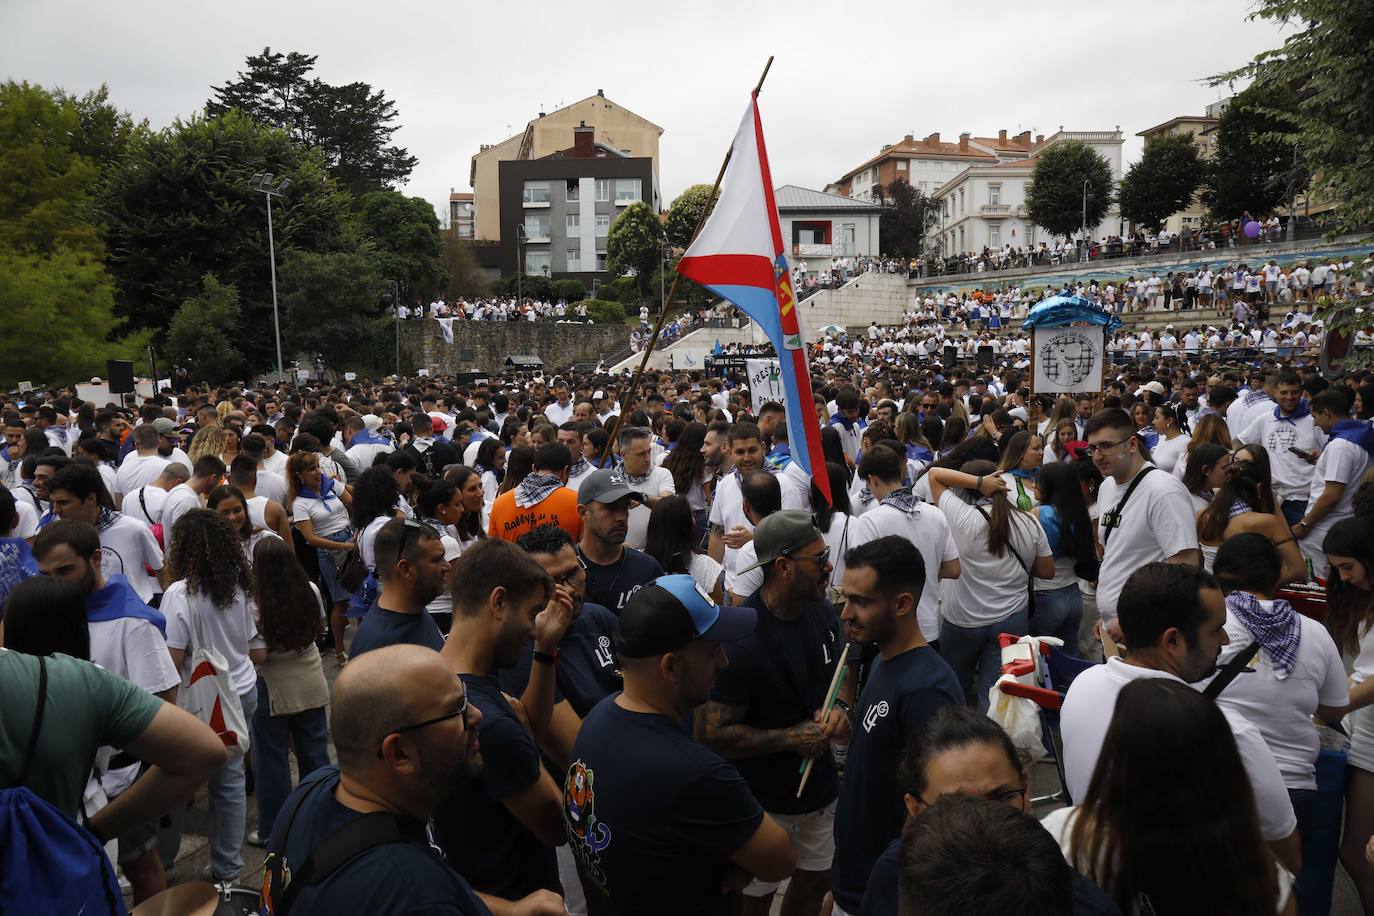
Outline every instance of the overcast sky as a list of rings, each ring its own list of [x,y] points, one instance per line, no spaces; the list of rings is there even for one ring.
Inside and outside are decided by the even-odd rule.
[[[775,183],[820,188],[907,133],[996,135],[998,130],[1123,129],[1127,163],[1139,157],[1138,131],[1181,114],[1199,113],[1220,94],[1199,81],[1281,43],[1282,33],[1269,23],[1246,21],[1247,0],[999,0],[937,4],[781,2],[698,0],[690,2],[504,2],[241,0],[231,4],[153,0],[0,0],[0,71],[7,77],[80,92],[108,83],[113,103],[159,128],[201,109],[213,85],[227,81],[262,47],[318,54],[316,75],[331,83],[365,81],[397,103],[401,126],[393,138],[420,160],[405,191],[445,208],[449,189],[468,190],[469,160],[481,144],[499,142],[544,112],[604,90],[608,98],[663,127],[660,180],[666,204],[689,184],[712,181],[748,96],[769,54],[777,56],[760,101]]]

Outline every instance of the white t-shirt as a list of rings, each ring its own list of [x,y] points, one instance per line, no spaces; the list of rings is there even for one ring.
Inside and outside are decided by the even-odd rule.
[[[162,520],[164,507],[168,496],[168,491],[150,484],[125,492],[121,510],[123,514],[149,526],[159,524]]]
[[[732,473],[723,477],[717,485],[715,496],[709,515],[709,525],[720,525],[726,535],[737,526],[751,532],[754,525],[744,516],[743,501],[739,479]],[[728,546],[724,547],[723,564],[728,574],[741,567],[748,564],[740,562],[739,551]]]
[[[751,539],[736,552],[737,556],[738,569],[748,571],[736,572],[725,566],[725,587],[728,592],[733,594],[742,601],[752,595],[762,586],[764,576],[762,567],[749,569],[758,560],[754,543]]]
[[[291,507],[292,524],[310,520],[317,536],[324,537],[341,532],[349,527],[349,518],[348,511],[337,493],[326,500],[316,499],[298,495]]]
[[[852,547],[856,545],[853,539],[856,531],[853,527],[856,519],[837,510],[832,516],[830,526],[824,534],[824,539],[829,551],[829,560],[832,566],[831,586],[835,588],[842,587],[845,566],[844,555]]]
[[[271,455],[264,458],[262,462],[261,467],[279,475],[284,477],[287,469],[288,457],[284,452],[278,451],[274,451]]]
[[[378,454],[391,454],[395,447],[388,443],[358,443],[350,447],[345,451],[345,455],[361,472],[371,468]]]
[[[624,545],[639,550],[643,550],[647,537],[647,530],[652,510],[648,505],[640,504],[630,509],[628,517],[628,530]],[[638,491],[651,498],[677,494],[671,471],[661,467],[652,467],[645,483],[636,487]]]
[[[256,495],[263,496],[284,505],[287,498],[287,482],[281,475],[259,468],[257,473],[254,491]]]
[[[1275,417],[1272,410],[1261,415],[1256,415],[1239,438],[1246,444],[1258,443],[1266,449],[1271,464],[1274,494],[1278,500],[1307,500],[1315,474],[1315,466],[1293,454],[1289,448],[1297,448],[1305,452],[1324,449],[1326,437],[1310,415],[1291,421]]]
[[[809,512],[811,508],[810,486],[811,479],[800,465],[794,461],[776,475],[781,490],[781,509],[797,509]]]
[[[1277,762],[1288,789],[1317,789],[1314,765],[1320,748],[1318,733],[1310,718],[1318,705],[1345,706],[1350,700],[1345,670],[1339,651],[1326,628],[1312,619],[1298,615],[1301,628],[1296,663],[1292,671],[1281,681],[1268,653],[1261,649],[1251,666],[1255,671],[1243,673],[1232,681],[1218,697],[1219,704],[1243,715],[1257,727]],[[1228,609],[1226,629],[1230,642],[1222,651],[1217,664],[1223,664],[1255,641],[1250,631]],[[1260,601],[1262,606],[1269,607],[1272,602]]]
[[[959,626],[974,627],[995,623],[1028,608],[1031,577],[1029,571],[1036,558],[1053,556],[1046,535],[1035,517],[1016,509],[1011,516],[1011,537],[1008,552],[998,558],[988,548],[988,522],[976,508],[965,501],[953,490],[946,490],[940,497],[939,506],[949,524],[954,542],[957,546],[961,568],[960,576],[944,589],[941,598],[941,610],[946,621]]]
[[[1319,548],[1327,531],[1337,522],[1353,516],[1353,499],[1360,481],[1370,466],[1370,455],[1361,447],[1345,439],[1330,439],[1324,448],[1316,464],[1311,481],[1308,497],[1310,506],[1314,505],[1321,496],[1327,482],[1345,483],[1345,488],[1335,506],[1319,521],[1313,526],[1301,543],[1305,546],[1309,543]]]
[[[161,520],[169,546],[175,524],[186,512],[203,507],[199,494],[187,483],[180,483],[167,492],[167,497],[164,503]]]
[[[187,650],[192,639],[191,618],[192,613],[200,620],[205,638],[224,656],[233,688],[241,695],[256,689],[256,672],[248,653],[251,649],[266,648],[265,640],[260,636],[255,622],[256,608],[250,597],[238,590],[229,605],[223,608],[216,608],[207,596],[190,594],[185,580],[179,580],[167,589],[159,609],[167,617],[167,645],[174,649]],[[184,663],[182,687],[189,687],[189,671]],[[188,650],[186,657],[188,663],[192,654]]]
[[[381,515],[369,522],[364,528],[358,539],[360,557],[366,568],[375,573],[376,569],[375,550],[375,539],[381,528],[388,522],[394,520],[391,516]]]
[[[1183,550],[1198,548],[1196,515],[1191,498],[1181,481],[1168,473],[1153,470],[1141,480],[1120,518],[1118,527],[1108,532],[1099,525],[1099,540],[1106,545],[1098,579],[1097,602],[1104,623],[1115,622],[1117,601],[1126,581],[1133,572],[1148,563],[1166,560]],[[1129,483],[1120,487],[1112,477],[1107,477],[1100,486],[1097,504],[1104,518],[1117,506],[1129,487]]]
[[[850,549],[888,535],[897,535],[910,541],[919,551],[925,568],[926,580],[917,607],[917,620],[923,635],[928,642],[939,638],[942,590],[945,595],[954,588],[953,584],[941,586],[938,569],[943,562],[961,559],[962,550],[953,534],[946,514],[927,503],[919,505],[913,515],[892,506],[877,503],[859,518],[853,520],[848,543]]]
[[[1067,788],[1072,798],[1083,799],[1098,760],[1120,691],[1128,683],[1141,677],[1161,677],[1183,682],[1168,672],[1131,665],[1114,656],[1104,665],[1095,665],[1077,676],[1067,693],[1060,715]],[[1288,837],[1296,828],[1296,819],[1278,765],[1258,729],[1234,709],[1220,706],[1232,729],[1241,758],[1251,782],[1262,833],[1266,840],[1274,841]]]
[[[39,530],[39,519],[37,511],[28,500],[15,498],[15,504],[17,516],[13,536],[25,539],[35,537]]]
[[[562,424],[571,420],[574,408],[571,399],[566,406],[561,405],[556,401],[552,402],[546,406],[543,412],[545,416],[556,426],[561,426]]]
[[[145,456],[134,453],[126,456],[120,465],[116,474],[116,485],[120,494],[127,494],[136,489],[150,484],[158,478],[171,459],[156,454]]]
[[[157,579],[147,573],[146,567],[156,572],[163,567],[163,554],[148,526],[129,516],[116,514],[112,524],[100,531],[103,574],[107,577],[117,574],[124,575],[141,600],[147,604],[160,589]]]
[[[121,617],[113,620],[88,622],[91,661],[151,693],[160,693],[180,685],[181,677],[172,664],[165,639],[152,623],[138,618]],[[124,792],[138,775],[137,764],[106,772],[100,781],[107,795],[112,798]]]
[[[1166,439],[1161,436],[1156,446],[1151,451],[1151,456],[1154,464],[1162,470],[1172,472],[1185,452],[1191,439],[1187,434],[1181,434],[1171,439]]]

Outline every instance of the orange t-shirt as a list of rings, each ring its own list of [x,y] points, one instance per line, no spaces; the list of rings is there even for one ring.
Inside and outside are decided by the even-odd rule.
[[[557,525],[567,532],[575,544],[580,540],[582,525],[577,509],[577,493],[569,487],[561,486],[542,501],[532,506],[522,508],[516,505],[514,489],[502,494],[494,501],[490,515],[489,536],[506,540],[513,541],[536,528],[552,524]]]

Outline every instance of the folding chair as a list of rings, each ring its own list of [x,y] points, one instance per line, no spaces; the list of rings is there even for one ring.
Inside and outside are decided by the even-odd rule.
[[[1064,765],[1059,712],[1068,689],[1075,678],[1095,663],[1072,656],[1063,650],[1057,639],[1025,637],[1004,633],[998,636],[1003,650],[1003,674],[1016,679],[1001,681],[998,686],[1005,695],[1032,700],[1037,705],[1046,749],[1053,760],[1060,780],[1060,790],[1049,795],[1031,798],[1032,804],[1061,801],[1068,806],[1074,803],[1068,791]]]

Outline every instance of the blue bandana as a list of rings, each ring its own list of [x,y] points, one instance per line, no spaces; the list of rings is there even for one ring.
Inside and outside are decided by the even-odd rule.
[[[350,446],[360,445],[364,444],[369,445],[392,445],[390,439],[364,428],[356,433],[350,441]]]
[[[1283,415],[1281,406],[1276,406],[1273,412],[1274,417],[1279,420],[1289,422],[1295,425],[1297,420],[1310,416],[1310,409],[1306,399],[1301,399],[1298,406],[1291,414]]]
[[[774,448],[765,459],[766,463],[771,470],[780,471],[786,468],[792,461],[790,449],[789,445],[784,443],[777,443]]]
[[[913,460],[928,463],[934,460],[935,456],[932,450],[924,446],[908,443],[906,446],[906,452],[908,460]]]
[[[337,485],[333,478],[322,475],[322,492],[318,492],[308,487],[302,486],[298,491],[297,495],[312,499],[320,500],[326,509],[330,509],[329,498],[335,495],[337,489]]]
[[[1334,439],[1343,439],[1359,446],[1374,457],[1374,435],[1368,422],[1354,419],[1347,419],[1338,422],[1333,425],[1329,438]]]
[[[166,637],[166,617],[142,601],[123,575],[115,574],[107,577],[105,586],[90,593],[86,598],[88,620],[94,622],[112,621],[122,618],[141,619],[153,624]]]

